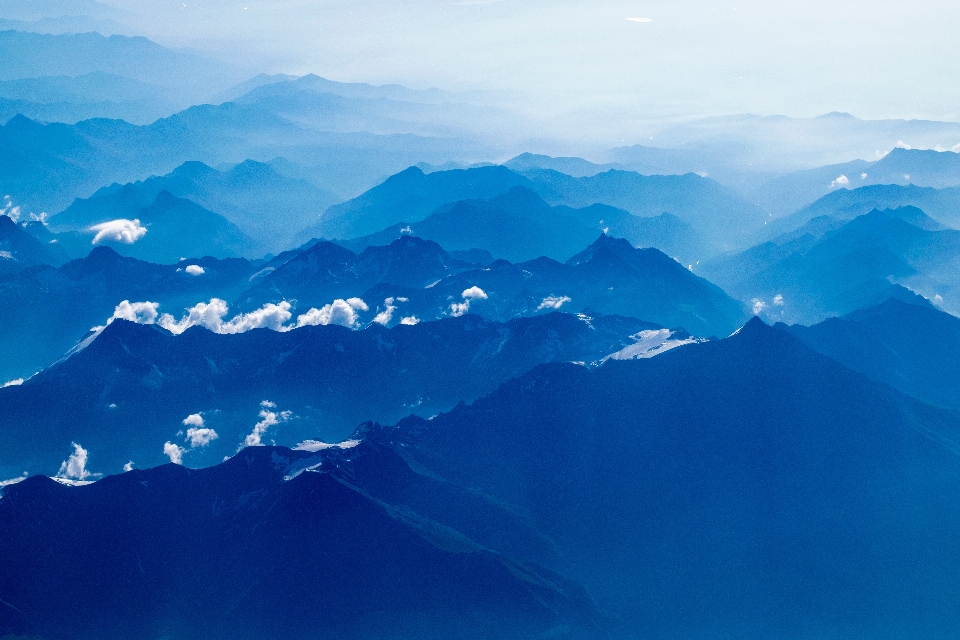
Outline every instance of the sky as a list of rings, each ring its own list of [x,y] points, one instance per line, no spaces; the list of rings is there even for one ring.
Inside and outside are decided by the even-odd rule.
[[[651,118],[757,113],[807,117],[840,110],[865,118],[901,118],[960,120],[960,4],[954,0],[809,0],[805,1],[749,0],[593,0],[589,2],[561,0],[102,0],[0,0],[0,7],[18,4],[114,19],[163,44],[205,50],[254,70],[295,74],[314,73],[336,80],[402,84],[413,87],[496,91],[539,113],[603,111],[609,118],[638,113]]]

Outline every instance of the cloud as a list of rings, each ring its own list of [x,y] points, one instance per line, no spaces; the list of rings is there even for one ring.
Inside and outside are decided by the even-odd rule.
[[[469,311],[472,300],[488,299],[488,295],[480,288],[476,286],[472,286],[461,293],[464,303],[452,303],[450,306],[450,312],[451,316],[456,317],[462,316]]]
[[[327,449],[334,448],[347,449],[355,447],[360,444],[360,440],[356,440],[354,439],[335,444],[331,444],[314,440],[306,440],[299,443],[293,448],[296,450],[311,452],[316,452]]]
[[[776,306],[784,306],[785,304],[784,298],[781,294],[777,294],[773,299],[773,304]]]
[[[571,297],[563,296],[558,297],[552,296],[543,299],[537,309],[538,311],[546,309],[551,309],[555,310],[560,309],[563,304],[571,301]]]
[[[394,303],[395,299],[391,297],[384,300],[385,309],[374,317],[373,322],[384,326],[388,325],[392,318],[394,312],[397,308]]]
[[[182,457],[185,449],[176,445],[169,441],[163,445],[163,453],[169,457],[171,463],[178,464],[178,465],[182,464]]]
[[[192,264],[185,267],[184,271],[188,274],[192,275],[197,276],[201,275],[205,273],[205,269],[198,265]]]
[[[210,428],[202,428],[190,427],[186,433],[186,441],[190,442],[191,448],[204,447],[208,445],[212,441],[219,437],[216,431]]]
[[[950,148],[954,152],[960,153],[960,143],[958,143],[958,144]]]
[[[104,241],[109,241],[118,242],[126,244],[133,244],[147,233],[147,229],[141,225],[139,220],[118,219],[92,226],[88,230],[96,233],[92,241],[94,245]]]
[[[72,443],[74,450],[67,460],[62,462],[60,469],[56,477],[69,480],[74,480],[83,481],[92,475],[86,468],[88,457],[88,451],[82,448],[82,446],[76,443]]]
[[[829,187],[830,189],[834,189],[838,187],[843,186],[849,185],[850,181],[848,177],[842,174],[838,177],[833,181],[832,181]]]
[[[159,303],[146,301],[132,303],[128,300],[124,300],[116,306],[113,315],[108,319],[107,324],[111,323],[117,319],[121,319],[141,324],[154,324],[157,320]]]
[[[204,427],[204,420],[200,413],[196,414],[191,414],[181,422],[185,426],[200,427]]]
[[[23,378],[18,378],[4,383],[4,384],[0,385],[0,388],[4,388],[14,386],[18,386],[23,384],[24,380]]]
[[[648,18],[638,17],[633,18],[629,17],[628,18],[624,18],[628,21],[630,21],[640,23],[647,23],[652,22],[652,19]]]
[[[901,140],[898,140],[898,141],[895,146],[901,149],[910,150],[912,147]]]
[[[296,327],[324,325],[334,324],[350,328],[355,328],[359,326],[359,319],[357,311],[367,311],[370,307],[359,298],[351,298],[346,300],[339,299],[319,309],[313,308],[298,317]]]
[[[128,461],[123,467],[123,471],[125,472],[129,472],[133,470],[133,461]]]
[[[14,222],[18,221],[21,214],[21,210],[19,206],[14,206],[10,195],[4,196],[3,208],[0,214],[11,218]]]
[[[768,305],[763,301],[756,298],[752,300],[752,310],[754,315],[759,315]]]
[[[860,177],[864,180],[868,177],[868,174],[866,172],[862,172]]]
[[[409,316],[401,319],[400,324],[405,325],[411,326],[419,324],[420,320],[415,316]]]
[[[260,404],[263,408],[259,413],[261,420],[255,424],[253,431],[244,439],[244,446],[262,446],[262,437],[269,428],[286,421],[293,415],[290,411],[275,412],[267,409],[275,408],[275,404],[268,401],[264,401]]]
[[[0,258],[13,260],[14,258],[11,252],[9,251],[0,251]]]

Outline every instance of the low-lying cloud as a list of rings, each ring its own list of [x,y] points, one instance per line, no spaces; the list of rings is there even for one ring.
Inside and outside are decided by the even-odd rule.
[[[266,400],[261,403],[261,410],[259,413],[261,420],[255,424],[252,432],[246,436],[242,447],[262,446],[262,438],[268,429],[273,426],[277,425],[290,419],[292,412],[288,411],[275,412],[272,409],[276,408],[276,404]]]
[[[450,315],[454,317],[458,317],[463,315],[469,311],[472,301],[477,300],[483,300],[488,299],[488,295],[480,288],[476,286],[472,286],[464,290],[461,295],[464,301],[461,303],[452,303],[450,306]]]
[[[74,450],[67,460],[63,461],[56,477],[67,480],[84,481],[93,475],[86,468],[88,457],[88,452],[80,445],[76,443],[71,443]]]
[[[147,233],[147,228],[141,225],[138,219],[131,220],[125,219],[118,219],[91,226],[88,230],[96,233],[91,244],[96,245],[102,242],[107,241],[117,242],[125,244],[133,244]]]
[[[543,299],[537,309],[538,311],[547,309],[556,310],[560,309],[563,304],[571,301],[571,298],[566,296],[551,296]]]

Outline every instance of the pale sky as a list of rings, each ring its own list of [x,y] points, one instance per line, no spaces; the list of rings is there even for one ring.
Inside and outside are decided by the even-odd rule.
[[[337,80],[403,84],[419,88],[520,90],[531,109],[553,110],[602,109],[609,114],[640,111],[652,118],[673,115],[715,115],[746,112],[808,116],[843,110],[865,118],[898,117],[960,120],[960,1],[817,0],[805,1],[648,0],[644,2],[539,0],[105,0],[129,12],[123,20],[164,44],[212,49],[267,70],[299,74],[311,72]]]

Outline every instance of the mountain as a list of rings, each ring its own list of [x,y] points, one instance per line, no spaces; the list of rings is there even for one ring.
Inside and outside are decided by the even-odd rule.
[[[5,605],[0,617],[0,633],[30,633],[53,639],[148,637],[270,639],[334,634],[341,637],[420,638],[601,638],[594,608],[581,589],[553,572],[491,552],[462,534],[407,509],[398,509],[370,495],[314,454],[271,447],[250,447],[214,468],[195,472],[173,464],[111,476],[87,486],[69,487],[39,476],[0,490],[0,532],[5,542],[0,553],[0,593]],[[460,493],[462,500],[482,507],[482,517],[500,514],[496,507]],[[423,478],[420,483],[441,494],[455,493],[442,482]],[[48,593],[66,582],[71,585],[60,598],[50,599]],[[303,471],[320,462],[323,470]]]
[[[746,203],[735,194],[711,179],[692,174],[663,176],[659,175],[646,176],[630,171],[611,170],[588,177],[576,178],[551,170],[532,170],[523,174],[533,182],[532,188],[550,204],[562,204],[577,208],[599,203],[623,209],[639,217],[657,216],[665,212],[674,215],[722,246],[732,248],[744,242],[747,234],[762,227],[769,215],[757,206]]]
[[[115,219],[88,227],[72,227],[75,234],[90,239],[90,244],[102,244],[110,246],[122,255],[156,263],[175,263],[187,257],[198,256],[212,256],[218,258],[238,257],[251,253],[255,242],[224,217],[189,200],[178,198],[166,190],[161,190],[151,204],[135,212],[133,221],[126,218]],[[53,228],[71,228],[64,225],[58,225]]]
[[[413,417],[392,427],[371,426],[359,435],[402,450],[411,464],[521,513],[557,546],[558,558],[552,568],[584,586],[604,616],[617,622],[613,637],[720,637],[761,638],[840,633],[852,637],[952,637],[960,630],[955,613],[960,584],[955,532],[960,523],[960,460],[957,456],[960,415],[925,405],[820,355],[791,336],[754,319],[728,339],[678,349],[649,360],[609,362],[594,370],[573,364],[544,364],[472,404],[428,420]]]
[[[589,177],[613,169],[624,169],[622,165],[610,163],[599,164],[577,157],[553,157],[541,154],[523,153],[501,164],[518,173],[539,169],[548,169],[574,177]],[[664,173],[660,171],[651,171],[650,173]]]
[[[320,213],[337,200],[336,196],[304,181],[282,176],[266,164],[248,160],[226,171],[219,171],[199,162],[186,162],[170,173],[123,185],[115,184],[100,189],[89,198],[76,200],[62,212],[50,219],[50,226],[55,230],[70,230],[85,229],[95,224],[119,218],[132,219],[165,191],[179,198],[190,200],[221,215],[255,241],[257,249],[263,253],[288,247],[295,233],[316,220]]]
[[[494,320],[505,321],[515,317],[540,314],[560,309],[639,318],[670,328],[681,327],[698,336],[728,335],[746,318],[741,304],[657,249],[635,249],[625,240],[601,236],[592,245],[563,264],[547,257],[519,263],[498,260],[483,268],[453,259],[435,244],[406,234],[387,251],[382,247],[369,247],[360,256],[332,243],[318,242],[269,273],[237,299],[241,309],[253,310],[264,304],[296,299],[298,311],[331,303],[335,299],[361,298],[369,309],[356,312],[361,322],[371,322],[376,314],[387,313],[386,324],[400,323],[401,318],[436,319],[472,312]],[[357,268],[368,252],[380,260],[402,260],[402,264],[421,265],[429,268],[411,272],[409,266],[391,276],[385,266],[364,276]],[[402,274],[417,273],[416,279]]]
[[[833,222],[828,218],[818,218],[796,232],[737,254],[722,257],[704,265],[698,271],[740,299],[753,301],[755,311],[769,318],[791,323],[814,323],[833,315],[841,315],[863,307],[878,304],[889,297],[914,297],[905,287],[926,297],[948,311],[959,310],[955,262],[960,258],[960,232],[953,230],[929,230],[937,225],[917,209],[907,207],[894,210],[874,211],[848,222]]]
[[[938,189],[908,185],[886,184],[836,190],[794,213],[774,220],[764,227],[762,236],[767,239],[795,230],[816,217],[827,216],[839,220],[849,220],[877,209],[881,210],[908,207],[918,208],[935,220],[952,228],[960,228],[960,188],[946,188]]]
[[[647,322],[613,316],[597,316],[588,321],[569,314],[554,313],[497,324],[473,315],[385,328],[375,322],[358,332],[335,324],[302,327],[289,331],[255,330],[234,334],[218,334],[198,326],[176,336],[156,325],[141,325],[118,318],[60,362],[21,384],[0,390],[0,423],[9,435],[0,462],[0,474],[55,473],[72,441],[81,443],[104,470],[119,471],[130,459],[143,468],[166,461],[165,442],[173,442],[187,449],[182,459],[191,466],[209,466],[234,453],[264,415],[263,400],[275,406],[273,420],[264,427],[263,440],[292,447],[302,441],[341,442],[364,421],[394,422],[411,413],[427,417],[490,392],[501,383],[545,362],[598,362],[629,347],[653,355],[684,343],[690,337]],[[214,429],[219,438],[198,448],[183,441],[184,420],[191,415],[203,416],[203,426]]]
[[[348,239],[374,233],[399,222],[413,223],[421,221],[442,205],[464,200],[489,199],[506,192],[516,186],[529,186],[529,181],[504,167],[492,166],[463,170],[441,171],[426,174],[418,167],[411,167],[397,174],[352,200],[330,207],[321,217],[320,222],[300,233],[298,238],[322,237]]]
[[[896,147],[879,159],[871,161],[858,160],[797,171],[774,179],[762,185],[753,195],[756,200],[777,216],[794,212],[837,190],[852,189],[872,185],[891,185],[945,188],[960,186],[960,153]],[[913,201],[905,204],[920,205]]]
[[[852,369],[930,404],[960,410],[960,367],[955,356],[960,348],[960,320],[935,308],[919,296],[916,301],[906,301],[892,298],[878,306],[859,310],[838,318],[831,318],[811,327],[776,325],[807,345]]]
[[[64,262],[62,254],[34,238],[31,234],[24,230],[8,216],[0,214],[0,274],[14,273],[37,265],[59,265]]]
[[[108,246],[97,246],[85,258],[74,260],[58,268],[38,267],[0,278],[0,322],[5,329],[0,334],[0,381],[25,378],[54,362],[87,335],[91,327],[104,324],[123,300],[160,302],[162,309],[176,314],[182,308],[213,297],[232,300],[247,286],[256,268],[244,259],[193,258],[173,265],[157,265],[121,256]],[[194,275],[185,269],[191,265],[203,268],[202,274]]]
[[[114,35],[106,37],[96,33],[63,34],[55,35],[2,30],[0,34],[0,57],[7,61],[0,73],[0,80],[13,80],[57,76],[77,77],[93,73],[101,73],[159,86],[165,89],[168,97],[187,104],[204,101],[217,91],[224,89],[242,78],[243,72],[226,64],[194,54],[171,50],[145,38]]]

